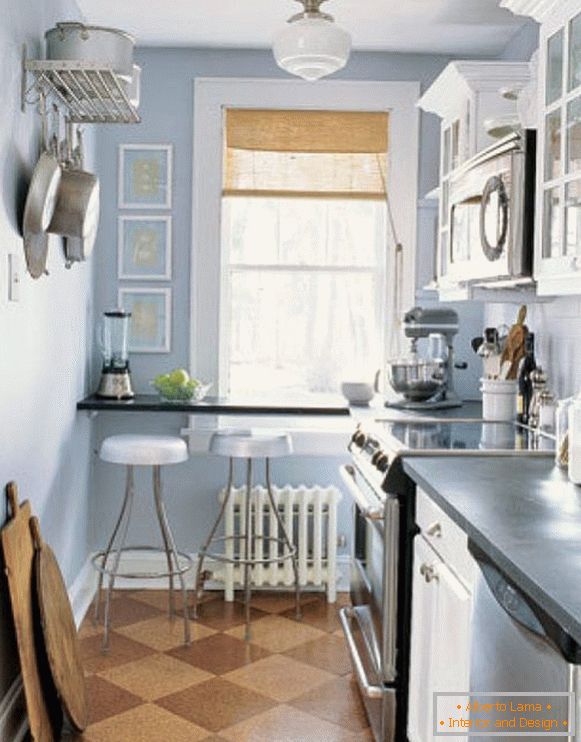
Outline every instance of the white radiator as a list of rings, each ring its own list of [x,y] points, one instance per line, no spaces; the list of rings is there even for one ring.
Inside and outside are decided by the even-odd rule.
[[[273,495],[290,540],[297,549],[298,572],[301,589],[309,586],[326,587],[328,603],[336,602],[337,564],[337,507],[342,495],[336,487],[310,487],[272,486]],[[254,535],[280,539],[278,524],[270,504],[266,488],[262,486],[254,486],[251,491],[251,515]],[[294,574],[291,559],[268,565],[257,565],[252,568],[252,585],[258,587],[293,586]],[[234,488],[225,515],[225,537],[245,534],[245,514],[243,504],[245,500],[246,487]],[[241,585],[243,580],[243,567],[223,563],[223,571],[215,576],[225,582],[225,601],[233,602],[235,585]],[[275,557],[282,553],[283,546],[275,542],[264,542],[262,556]],[[225,554],[231,558],[239,555],[239,549],[245,546],[239,542],[225,541]],[[219,492],[219,501],[223,502],[225,490]]]

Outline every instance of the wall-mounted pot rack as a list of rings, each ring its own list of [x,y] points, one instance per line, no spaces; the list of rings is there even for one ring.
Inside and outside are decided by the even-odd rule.
[[[24,45],[22,59],[21,107],[24,112],[26,104],[34,104],[38,102],[38,95],[42,90],[47,98],[51,98],[65,107],[69,119],[76,123],[140,123],[140,118],[136,109],[131,103],[123,86],[125,81],[110,69],[94,63],[70,61],[28,59],[26,47]]]

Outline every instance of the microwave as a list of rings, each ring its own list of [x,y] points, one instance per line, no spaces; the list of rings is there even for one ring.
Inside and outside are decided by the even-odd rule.
[[[517,130],[472,158],[450,176],[449,185],[448,218],[450,227],[447,243],[442,245],[441,266],[442,284],[484,284],[498,282],[521,282],[532,277],[534,230],[536,145],[536,132],[532,130]]]

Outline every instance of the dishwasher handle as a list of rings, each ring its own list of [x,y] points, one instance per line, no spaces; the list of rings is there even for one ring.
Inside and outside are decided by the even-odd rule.
[[[533,633],[551,643],[554,647],[569,664],[581,664],[581,647],[575,639],[551,616],[529,596],[524,594],[515,584],[513,580],[502,572],[498,565],[494,563],[487,553],[469,539],[468,544],[469,551],[475,559],[492,594],[502,609],[517,623]]]

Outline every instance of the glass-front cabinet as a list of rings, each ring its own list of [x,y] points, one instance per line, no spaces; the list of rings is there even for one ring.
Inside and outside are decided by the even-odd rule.
[[[539,92],[540,130],[536,231],[535,275],[538,285],[538,293],[542,295],[581,294],[581,0],[569,1],[554,3],[549,14],[541,19],[541,83]]]

